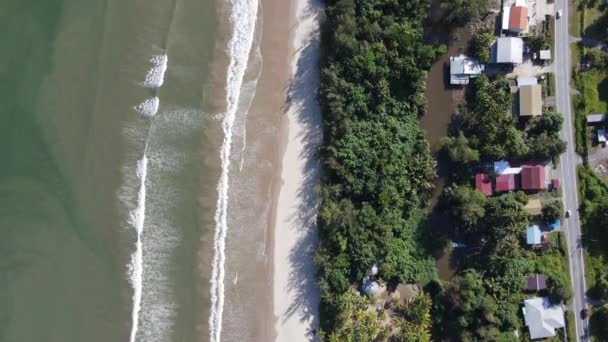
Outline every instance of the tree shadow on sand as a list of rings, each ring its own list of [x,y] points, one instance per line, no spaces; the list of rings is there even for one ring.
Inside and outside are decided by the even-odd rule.
[[[290,119],[295,120],[302,130],[296,138],[303,148],[298,158],[304,161],[304,177],[298,187],[297,194],[297,200],[290,209],[289,223],[299,230],[297,244],[289,251],[289,260],[292,267],[289,277],[288,290],[295,294],[295,298],[286,312],[282,313],[281,319],[283,323],[294,315],[298,315],[300,322],[312,321],[307,337],[311,341],[317,341],[316,330],[319,325],[318,308],[320,298],[316,283],[316,268],[313,263],[313,255],[317,242],[317,227],[316,222],[319,203],[315,188],[318,183],[320,174],[319,148],[322,141],[322,124],[319,105],[316,97],[319,81],[319,31],[317,27],[305,39],[303,46],[292,53],[297,57],[295,74],[287,85],[287,101],[283,109],[285,113],[290,112],[294,113]],[[298,17],[296,22],[301,22],[313,19],[317,20],[322,8],[320,0],[312,0]]]

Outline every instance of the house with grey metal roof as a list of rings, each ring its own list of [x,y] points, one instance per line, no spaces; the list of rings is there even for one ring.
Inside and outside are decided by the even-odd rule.
[[[522,38],[512,37],[499,37],[494,45],[495,53],[494,52],[495,57],[494,62],[497,63],[520,64],[523,63],[523,56],[524,44]]]
[[[529,329],[531,339],[535,339],[546,338],[556,336],[556,329],[565,328],[565,323],[564,314],[562,306],[558,304],[552,304],[548,297],[537,297],[524,300],[524,306],[522,310],[524,316],[525,324]]]
[[[469,83],[470,79],[475,77],[483,72],[485,68],[485,66],[475,59],[466,56],[462,54],[458,56],[454,56],[450,57],[450,83],[453,85],[465,85]]]

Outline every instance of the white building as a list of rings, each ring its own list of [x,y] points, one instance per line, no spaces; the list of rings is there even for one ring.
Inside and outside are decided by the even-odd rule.
[[[469,83],[470,79],[475,77],[480,74],[485,70],[485,66],[479,63],[476,59],[468,57],[464,55],[454,56],[450,57],[450,83],[454,85],[465,85]]]
[[[535,339],[546,338],[556,336],[556,329],[565,327],[564,313],[561,305],[552,305],[548,297],[536,297],[524,300],[524,306],[522,309],[526,326],[529,328],[531,339]]]
[[[523,50],[524,44],[522,38],[512,37],[498,37],[495,46],[495,62],[498,63],[521,64],[523,61]]]

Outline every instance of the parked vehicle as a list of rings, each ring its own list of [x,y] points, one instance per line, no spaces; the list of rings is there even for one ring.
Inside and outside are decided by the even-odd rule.
[[[581,310],[581,319],[586,320],[588,316],[588,308],[587,310],[586,308]]]
[[[556,19],[557,19],[561,18],[562,14],[562,10],[561,9],[557,11],[556,14]]]

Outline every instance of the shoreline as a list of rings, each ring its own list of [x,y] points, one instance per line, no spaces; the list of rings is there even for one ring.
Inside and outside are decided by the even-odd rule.
[[[322,131],[320,109],[315,96],[319,81],[319,28],[318,17],[321,12],[321,4],[316,0],[291,0],[290,4],[289,19],[289,85],[283,96],[283,113],[278,134],[278,163],[277,171],[280,175],[273,184],[273,203],[270,222],[273,227],[269,236],[272,242],[269,246],[272,250],[272,279],[273,287],[272,304],[274,311],[275,341],[317,341],[315,332],[319,329],[318,316],[319,293],[315,283],[316,271],[311,257],[317,242],[316,217],[318,202],[314,189],[318,182],[320,167],[316,154],[321,142]]]

